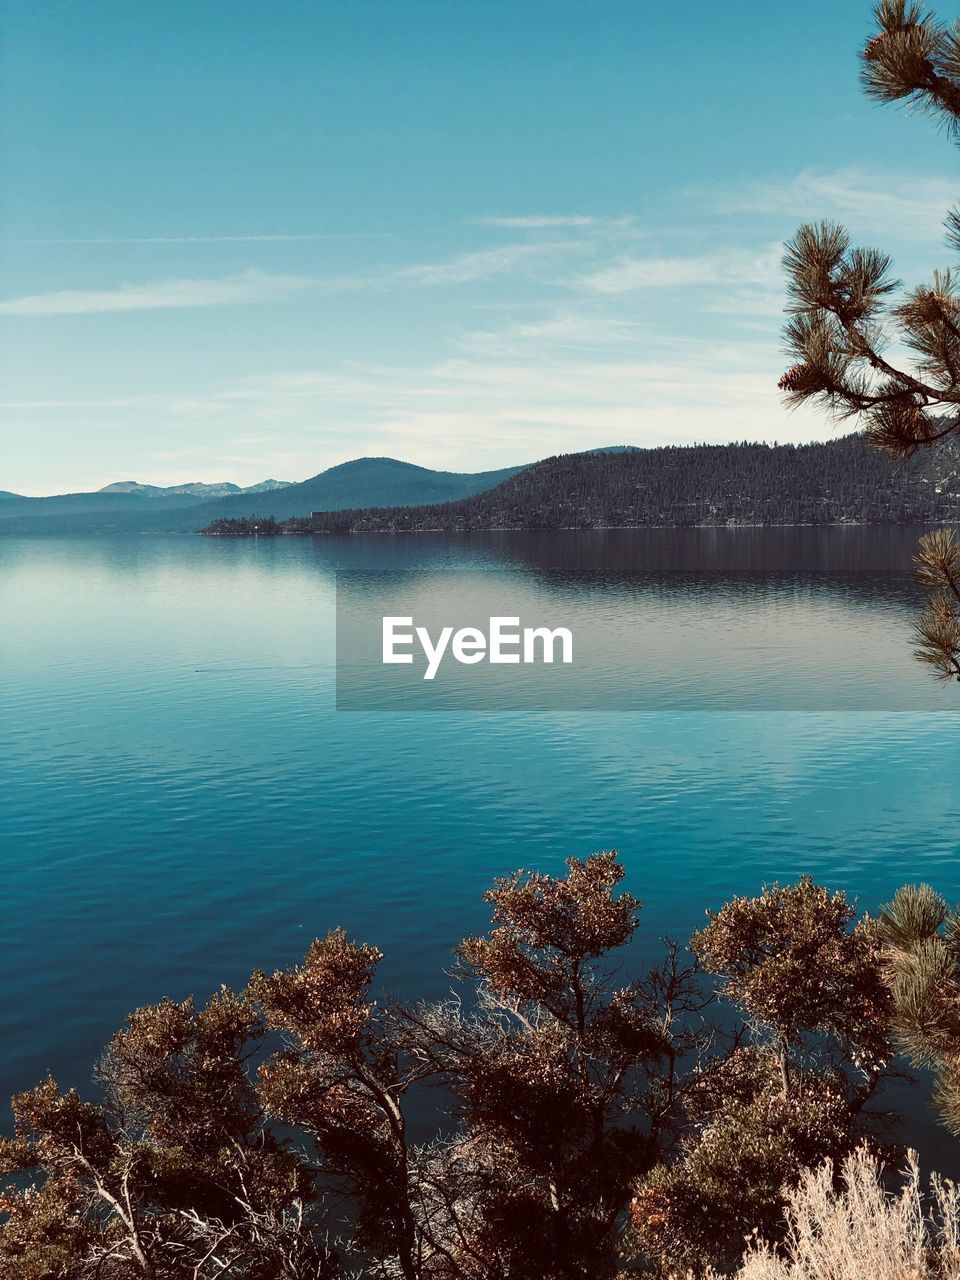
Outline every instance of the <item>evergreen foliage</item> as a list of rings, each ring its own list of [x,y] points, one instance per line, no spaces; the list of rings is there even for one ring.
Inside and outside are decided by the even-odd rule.
[[[247,517],[227,517],[219,518],[202,531],[209,536],[276,536],[284,531],[283,526],[272,517],[259,517],[254,514]]]
[[[895,1011],[895,1026],[901,1046],[917,1065],[933,1068],[936,1080],[935,1104],[950,1131],[960,1136],[960,915],[928,885],[902,887],[881,917],[881,930],[886,946]]]
[[[705,1065],[684,1100],[685,1125],[677,1158],[661,1163],[639,1186],[631,1208],[633,1236],[641,1252],[658,1260],[665,1276],[736,1266],[747,1239],[757,1235],[775,1244],[784,1236],[787,1193],[803,1172],[827,1160],[840,1162],[865,1141],[877,1142],[877,1120],[867,1109],[893,1051],[890,1041],[891,1000],[884,981],[877,925],[866,916],[858,921],[846,898],[804,879],[792,886],[772,885],[755,898],[736,897],[715,913],[709,912],[710,924],[692,937],[691,946],[704,969],[722,978],[721,994],[739,1008],[753,1043]]]
[[[900,460],[913,458],[919,451],[954,436],[960,426],[960,277],[953,268],[935,272],[930,282],[901,293],[887,255],[876,249],[852,247],[848,233],[832,222],[803,225],[785,248],[790,317],[785,330],[786,346],[794,362],[779,382],[789,404],[818,403],[839,419],[859,418],[867,441]],[[876,32],[862,51],[862,77],[867,94],[880,102],[902,102],[930,115],[956,139],[960,134],[960,21],[949,28],[908,0],[882,0],[875,8]],[[960,558],[948,539],[927,538],[918,550],[920,577],[935,590],[917,621],[918,656],[942,678],[960,678],[960,586],[956,572]],[[960,207],[947,215],[947,239],[953,249],[960,249]],[[896,341],[907,349],[909,360],[895,363],[884,354]]]

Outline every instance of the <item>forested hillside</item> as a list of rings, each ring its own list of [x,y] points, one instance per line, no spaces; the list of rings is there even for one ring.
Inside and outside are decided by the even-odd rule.
[[[277,532],[306,533],[445,531],[735,525],[813,525],[855,523],[920,523],[957,520],[960,515],[960,452],[953,443],[899,467],[853,435],[830,442],[796,446],[741,443],[565,455],[543,460],[492,489],[460,501],[411,507],[366,508],[335,512],[316,512],[308,519],[290,520],[277,527]],[[215,523],[203,532],[228,535],[252,532],[245,520]]]

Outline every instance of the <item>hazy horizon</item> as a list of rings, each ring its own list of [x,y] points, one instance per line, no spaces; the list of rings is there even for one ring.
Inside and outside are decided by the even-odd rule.
[[[477,474],[507,469],[511,466],[531,465],[553,455],[532,459],[525,463],[456,468],[450,467],[433,467],[413,459],[384,454],[360,454],[338,459],[305,476],[290,477],[264,476],[239,485],[241,489],[271,481],[278,481],[287,485],[298,484],[338,467],[361,461],[393,461],[427,470],[460,474]],[[168,488],[193,484],[213,485],[222,484],[240,484],[231,477],[212,473],[208,476],[186,474],[177,479],[161,482],[139,476],[116,477],[94,485],[88,490],[64,490],[29,493],[7,489],[0,476],[0,492],[12,492],[21,497],[50,497],[72,492],[98,492],[118,484],[132,483],[161,488]],[[667,446],[693,448],[703,444],[729,445],[748,444],[760,444],[775,447],[785,444],[803,444],[826,443],[852,433],[847,429],[840,429],[835,434],[814,436],[800,441],[735,439],[722,441],[682,440],[665,442]],[[602,450],[658,448],[658,445],[633,445],[622,441],[612,445],[599,446],[591,445],[581,450],[575,449],[561,450],[560,453],[574,453]]]

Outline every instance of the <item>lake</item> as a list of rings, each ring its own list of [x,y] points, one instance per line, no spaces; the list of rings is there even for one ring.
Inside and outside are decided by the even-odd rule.
[[[131,1007],[165,996],[204,998],[222,982],[240,986],[251,970],[294,962],[313,938],[336,924],[383,949],[382,986],[405,994],[442,995],[451,945],[488,919],[480,895],[494,877],[520,866],[558,872],[566,855],[617,847],[628,869],[627,886],[645,901],[634,961],[654,955],[661,934],[686,935],[728,897],[809,872],[873,910],[903,882],[925,879],[960,900],[960,689],[935,684],[910,657],[910,622],[921,597],[908,575],[917,529],[693,530],[388,538],[221,540],[193,538],[0,539],[0,841],[3,857],[0,1093],[6,1096],[50,1072],[86,1091],[97,1053]],[[596,678],[608,690],[652,689],[644,710],[591,709],[581,696],[577,710],[337,711],[335,705],[335,573],[471,571],[548,594],[555,606],[602,614],[611,654],[640,659]],[[682,686],[671,634],[701,646],[692,671],[685,651]],[[654,610],[659,642],[639,649],[637,619]],[[703,592],[704,579],[722,583],[722,626]],[[929,1146],[931,1126],[918,1115],[907,1137]]]

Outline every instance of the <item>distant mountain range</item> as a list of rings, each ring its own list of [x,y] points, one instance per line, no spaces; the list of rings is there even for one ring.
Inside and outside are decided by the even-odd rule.
[[[32,498],[0,491],[0,534],[35,534],[192,533],[217,519],[253,516],[283,520],[317,511],[361,507],[438,503],[460,499],[493,487],[517,473],[517,467],[479,473],[458,473],[432,470],[390,458],[362,458],[330,468],[298,484],[269,480],[245,489],[229,484],[211,486],[195,483],[165,488],[128,481],[109,485],[97,492]]]
[[[96,492],[33,498],[0,491],[0,534],[125,534],[210,532],[241,535],[274,520],[282,532],[301,533],[597,528],[617,527],[960,522],[960,446],[951,438],[899,468],[853,435],[825,443],[771,446],[747,443],[642,449],[619,446],[550,458],[529,466],[474,473],[435,471],[390,458],[362,458],[336,466],[297,484],[271,480],[249,487],[195,482],[165,487],[124,480]]]
[[[952,438],[899,467],[853,435],[829,442],[800,445],[731,444],[580,453],[547,459],[520,471],[497,486],[456,502],[320,512],[281,523],[276,532],[297,534],[621,528],[748,525],[759,526],[960,522],[960,448]],[[250,521],[229,520],[212,524],[204,533],[243,536],[254,531]]]
[[[179,494],[210,498],[242,493],[251,494],[270,492],[290,486],[293,482],[269,479],[245,488],[229,482],[212,483],[192,482],[179,485],[162,487],[131,481],[116,482],[95,491],[99,493],[137,493],[151,497],[163,494]]]

